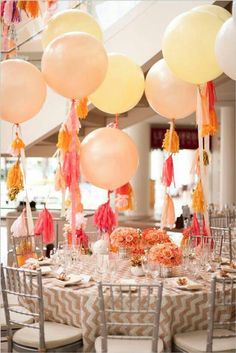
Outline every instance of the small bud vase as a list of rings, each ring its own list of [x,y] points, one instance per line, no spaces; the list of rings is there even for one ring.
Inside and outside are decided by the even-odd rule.
[[[142,268],[142,266],[131,266],[130,270],[132,274],[133,275],[139,277],[144,276],[144,272]]]

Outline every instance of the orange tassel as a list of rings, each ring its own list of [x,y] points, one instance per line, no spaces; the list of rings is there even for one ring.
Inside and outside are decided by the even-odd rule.
[[[165,134],[162,146],[164,150],[170,153],[175,153],[179,152],[179,137],[176,131],[174,130],[173,129],[172,138],[170,135],[170,129],[167,129]],[[171,147],[170,144],[170,137],[171,139]]]
[[[66,189],[66,185],[64,176],[62,172],[61,164],[59,163],[56,171],[55,178],[55,190],[58,191],[64,191]]]
[[[26,1],[26,3],[25,10],[28,16],[34,18],[38,17],[40,13],[40,9],[38,0],[29,0],[31,1]]]
[[[71,136],[66,126],[63,126],[60,130],[58,135],[58,139],[57,148],[61,149],[65,152],[67,152],[69,149],[70,144],[71,140]]]
[[[25,0],[18,0],[17,3],[17,7],[21,10],[27,11],[26,10],[27,1]]]
[[[161,220],[162,227],[169,227],[171,230],[175,225],[175,213],[173,201],[170,195],[166,193],[165,197],[164,202],[162,215]]]
[[[192,206],[193,210],[197,213],[204,213],[205,209],[205,205],[204,200],[203,190],[201,181],[199,181],[196,187],[196,188],[193,193],[192,198]]]
[[[18,193],[24,188],[23,179],[23,175],[20,167],[19,160],[9,169],[7,176],[7,182],[8,196],[11,201],[15,199]]]
[[[16,134],[16,138],[13,141],[11,145],[12,148],[15,154],[18,155],[20,154],[20,150],[25,148],[25,145],[23,141],[19,136],[17,132]]]
[[[122,211],[131,210],[133,209],[133,191],[132,187],[130,183],[128,183],[117,189],[116,190],[115,202],[115,206],[118,211]]]
[[[88,113],[88,109],[87,104],[88,100],[86,96],[85,98],[79,100],[79,102],[76,107],[76,110],[78,118],[83,119],[85,119],[87,117]]]

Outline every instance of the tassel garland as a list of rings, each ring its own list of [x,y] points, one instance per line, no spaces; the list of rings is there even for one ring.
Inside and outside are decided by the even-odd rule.
[[[9,169],[7,177],[7,182],[8,196],[11,201],[15,200],[16,197],[21,190],[23,190],[24,186],[23,179],[23,175],[20,167],[19,158],[16,163]]]
[[[107,201],[107,202],[99,206],[95,213],[94,218],[94,223],[101,232],[106,232],[110,234],[113,230],[116,225],[117,225],[117,221],[116,216],[112,209],[110,205],[110,200]]]
[[[87,117],[88,113],[88,109],[87,105],[88,101],[87,97],[84,98],[79,100],[78,104],[76,106],[76,110],[78,118],[83,119],[85,119]]]
[[[133,208],[133,191],[132,187],[130,183],[127,183],[121,187],[117,189],[116,188],[115,197],[115,207],[117,211],[123,211],[132,210]]]
[[[174,174],[173,159],[171,154],[165,161],[163,166],[162,183],[168,187],[171,185],[172,181],[174,182]]]
[[[53,224],[53,219],[51,213],[45,208],[39,215],[37,220],[35,224],[34,231],[35,235],[39,235],[42,234],[43,238],[43,242],[47,244],[51,243],[55,240],[55,236]]]
[[[196,187],[196,188],[193,193],[192,198],[192,206],[195,212],[198,213],[204,213],[205,209],[205,205],[204,200],[203,190],[201,181],[199,181]]]
[[[170,195],[168,194],[165,195],[165,196],[161,221],[162,228],[165,227],[169,227],[170,229],[174,228],[175,224],[175,213],[173,201]]]
[[[170,153],[175,153],[179,152],[179,137],[176,131],[174,130],[173,129],[172,136],[170,136],[170,129],[167,129],[165,134],[162,146],[164,150]],[[171,140],[171,145],[170,142],[170,138]]]

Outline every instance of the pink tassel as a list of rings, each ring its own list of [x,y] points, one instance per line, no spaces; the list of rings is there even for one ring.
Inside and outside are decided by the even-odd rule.
[[[20,216],[15,220],[11,227],[11,231],[13,236],[16,237],[23,236],[27,236],[28,232],[26,224],[25,216],[26,210],[24,209]]]
[[[87,249],[88,247],[88,237],[82,228],[76,231],[77,240],[78,239],[79,241],[79,243],[82,247],[83,245],[83,248]]]
[[[62,170],[61,164],[59,163],[56,171],[55,178],[55,190],[58,191],[64,191],[66,188],[66,184],[64,176]]]
[[[198,221],[196,213],[194,213],[192,221],[192,231],[193,235],[197,236],[201,234],[200,230],[200,226]],[[199,245],[200,241],[201,242],[200,238],[196,238],[195,241],[195,246]]]
[[[52,216],[49,211],[45,208],[39,215],[34,228],[35,235],[38,235],[42,234],[43,236],[43,242],[47,244],[49,243],[53,243],[53,242],[55,239],[55,235],[54,231],[53,222]]]
[[[164,201],[163,210],[162,214],[161,223],[162,227],[169,227],[170,229],[174,228],[175,224],[175,213],[173,201],[169,194],[166,194]]]
[[[74,172],[76,173],[75,177],[76,181],[76,186],[80,176],[80,171],[79,167],[80,161],[80,157],[77,153],[75,154],[72,152],[67,152],[65,155],[63,164],[62,173],[63,174],[66,186],[67,186],[70,188],[72,184],[72,176]],[[75,162],[74,160],[75,158]]]
[[[162,181],[168,188],[171,184],[173,180],[174,183],[174,174],[173,159],[171,154],[165,161],[163,166],[163,170]]]
[[[107,201],[107,202],[99,206],[95,213],[94,218],[94,223],[101,232],[107,232],[110,234],[114,228],[117,224],[116,216],[112,209],[110,205],[110,200]]]
[[[5,4],[4,9],[3,19],[5,24],[10,25],[12,23],[13,11],[13,1],[11,0],[7,0]]]
[[[1,13],[1,19],[4,15],[4,13],[6,2],[6,0],[5,0],[1,2],[1,11],[0,9]]]

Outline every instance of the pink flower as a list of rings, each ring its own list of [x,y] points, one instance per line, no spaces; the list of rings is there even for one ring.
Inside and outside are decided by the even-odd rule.
[[[115,246],[119,248],[134,249],[139,247],[140,237],[139,233],[136,229],[129,227],[118,227],[120,228],[116,228],[111,234],[110,237],[111,245]]]
[[[171,267],[180,265],[182,262],[182,252],[180,248],[176,245],[172,243],[165,243],[163,244],[158,244],[153,246],[150,250],[149,255],[149,259],[150,261],[167,267]]]

